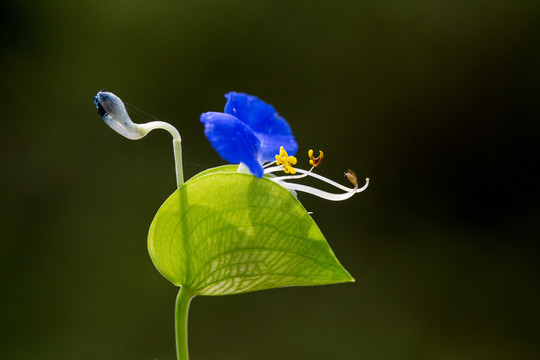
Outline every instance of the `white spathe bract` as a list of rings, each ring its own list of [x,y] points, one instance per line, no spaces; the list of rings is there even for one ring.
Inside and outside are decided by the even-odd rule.
[[[133,123],[127,112],[124,104],[120,98],[111,92],[100,91],[94,98],[94,101],[100,115],[107,125],[120,134],[125,137],[132,140],[137,140],[145,136],[148,132],[143,130],[140,125]]]

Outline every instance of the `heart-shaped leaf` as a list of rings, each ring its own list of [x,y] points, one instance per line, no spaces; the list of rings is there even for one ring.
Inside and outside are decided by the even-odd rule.
[[[150,255],[157,269],[174,284],[185,288],[198,295],[225,295],[288,286],[318,285],[354,281],[336,258],[314,221],[291,192],[271,180],[234,172],[237,166],[224,166],[208,170],[194,177],[171,195],[158,211],[151,225],[148,243]]]

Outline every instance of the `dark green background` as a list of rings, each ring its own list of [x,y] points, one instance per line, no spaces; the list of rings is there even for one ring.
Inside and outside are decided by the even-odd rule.
[[[539,137],[538,119],[540,72],[539,40],[540,6],[539,1],[428,1],[299,1],[289,0],[171,1],[36,1],[4,0],[1,5],[2,157],[2,236],[0,255],[0,359],[174,359],[173,313],[176,288],[158,274],[147,255],[146,236],[153,215],[175,187],[170,135],[159,131],[138,142],[126,140],[104,125],[93,106],[91,97],[102,87],[155,116],[176,126],[182,134],[186,177],[223,162],[204,138],[199,113],[223,110],[225,93],[232,90],[254,94],[271,103],[289,121],[300,146],[300,163],[309,148],[324,149],[327,158],[318,172],[346,183],[341,174],[349,167],[373,180],[369,190],[350,200],[336,204],[302,194],[300,200],[313,215],[339,259],[355,278],[357,283],[322,287],[281,289],[228,297],[195,298],[190,312],[190,341],[191,359],[531,359],[540,357],[539,332]]]

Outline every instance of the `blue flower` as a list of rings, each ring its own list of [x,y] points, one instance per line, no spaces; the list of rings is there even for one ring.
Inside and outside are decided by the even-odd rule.
[[[206,112],[201,115],[201,120],[205,128],[205,134],[212,146],[222,158],[231,163],[242,163],[246,165],[252,174],[260,178],[264,175],[262,164],[275,161],[275,155],[280,153],[280,146],[293,156],[298,151],[298,146],[287,122],[275,111],[274,107],[254,96],[235,92],[231,92],[225,95],[227,101],[224,112]]]

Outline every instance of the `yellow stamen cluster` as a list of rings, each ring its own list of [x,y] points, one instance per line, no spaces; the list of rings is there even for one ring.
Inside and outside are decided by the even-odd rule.
[[[297,170],[291,166],[296,165],[297,161],[296,157],[292,156],[288,156],[287,152],[285,151],[283,147],[280,147],[280,154],[275,156],[276,161],[276,165],[283,165],[284,167],[283,171],[286,173],[295,174]]]
[[[313,151],[311,148],[308,152],[308,155],[310,159],[308,163],[314,167],[316,167],[321,163],[324,156],[324,154],[320,149],[319,152],[319,156],[317,157],[313,157]]]

